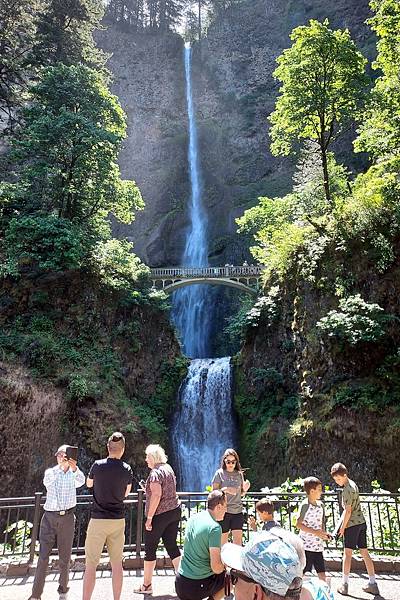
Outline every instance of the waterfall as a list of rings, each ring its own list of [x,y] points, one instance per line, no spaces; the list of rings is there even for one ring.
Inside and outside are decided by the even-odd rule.
[[[205,357],[210,356],[213,309],[212,296],[208,286],[203,284],[189,286],[175,292],[172,299],[172,317],[181,338],[184,352],[188,357],[192,358],[187,377],[180,390],[177,411],[174,418],[172,430],[172,443],[180,489],[190,491],[204,491],[205,487],[210,484],[213,473],[219,467],[222,454],[226,448],[232,446],[235,430],[232,412],[231,358],[210,359]],[[208,267],[207,215],[202,202],[202,189],[198,151],[198,142],[192,88],[192,52],[190,46],[185,46],[185,62],[186,92],[189,127],[188,161],[189,165],[191,190],[189,209],[190,224],[188,228],[183,258],[183,267]]]
[[[187,107],[189,123],[188,161],[189,165],[191,190],[189,209],[190,224],[187,234],[182,263],[184,267],[207,267],[208,263],[207,216],[202,203],[202,190],[198,151],[198,141],[192,90],[192,48],[185,44],[184,57]],[[209,287],[205,285],[193,285],[177,291],[173,294],[172,302],[173,306],[172,317],[181,338],[184,352],[189,358],[202,358],[210,355],[210,346],[212,310],[209,291]]]
[[[180,406],[180,411],[175,414],[173,425],[172,441],[175,452],[175,461],[177,468],[180,490],[204,491],[206,486],[210,485],[213,474],[220,465],[221,457],[225,449],[232,446],[235,438],[235,426],[232,413],[231,380],[231,370],[230,357],[214,359],[198,359],[191,362],[186,380],[182,384],[179,396]]]

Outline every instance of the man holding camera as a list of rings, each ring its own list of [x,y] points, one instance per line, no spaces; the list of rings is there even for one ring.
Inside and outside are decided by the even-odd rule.
[[[68,590],[69,570],[75,524],[76,488],[81,487],[85,482],[85,477],[78,467],[75,453],[68,453],[76,448],[66,445],[61,445],[55,455],[57,459],[57,465],[46,470],[43,482],[46,488],[46,501],[44,507],[44,513],[41,521],[39,534],[40,550],[38,562],[30,600],[39,600],[43,591],[48,563],[51,552],[56,542],[58,548],[60,573],[58,591],[60,600],[66,600]]]

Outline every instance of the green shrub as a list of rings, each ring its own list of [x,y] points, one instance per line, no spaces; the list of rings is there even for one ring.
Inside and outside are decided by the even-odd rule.
[[[110,239],[96,244],[92,257],[92,266],[95,271],[106,284],[115,289],[129,289],[134,284],[146,280],[149,270],[132,251],[134,245],[125,240]]]
[[[52,215],[37,215],[35,216],[23,216],[11,219],[5,234],[4,249],[5,247],[6,260],[0,271],[3,275],[17,275],[19,264],[25,260],[30,260],[36,262],[40,268],[46,271],[60,271],[70,269],[76,269],[81,267],[88,250],[87,241],[84,242],[84,231],[65,219],[60,219]]]
[[[339,311],[335,310],[330,311],[327,316],[323,317],[317,324],[321,332],[331,338],[335,338],[354,346],[361,342],[376,342],[385,335],[385,323],[387,319],[382,308],[377,303],[368,303],[361,298],[360,293],[340,300],[339,305]]]
[[[279,315],[279,310],[280,290],[278,286],[272,286],[269,290],[267,296],[261,296],[247,314],[246,318],[247,326],[256,327],[261,323],[266,326],[271,326],[277,319]]]
[[[87,378],[80,374],[76,374],[71,377],[69,382],[68,387],[69,396],[73,399],[81,400],[84,398],[91,397],[97,393],[98,391],[96,383],[87,379]]]

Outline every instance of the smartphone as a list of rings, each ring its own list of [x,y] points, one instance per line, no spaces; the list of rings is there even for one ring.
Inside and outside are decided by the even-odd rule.
[[[78,447],[76,446],[67,446],[66,449],[66,456],[67,460],[72,459],[75,461],[77,461],[78,455]]]

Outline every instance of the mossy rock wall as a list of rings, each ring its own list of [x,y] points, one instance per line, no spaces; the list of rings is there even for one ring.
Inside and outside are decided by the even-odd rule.
[[[317,322],[339,303],[333,289],[338,269],[333,268],[336,255],[336,267],[340,267],[340,257],[332,247],[332,257],[324,256],[325,272],[332,273],[322,286],[322,275],[318,272],[314,283],[307,282],[294,267],[281,285],[277,300],[277,317],[271,322],[262,318],[257,326],[250,328],[242,352],[236,357],[235,402],[241,433],[241,454],[255,488],[278,485],[286,479],[316,475],[326,484],[332,483],[329,476],[331,464],[340,461],[346,464],[355,480],[368,490],[372,480],[379,480],[387,490],[397,491],[400,486],[400,466],[396,458],[400,440],[400,333],[399,324],[400,267],[397,259],[384,274],[379,274],[373,264],[368,262],[362,251],[355,251],[352,259],[342,264],[344,275],[353,274],[353,293],[359,293],[366,301],[379,304],[391,318],[384,338],[378,342],[361,342],[353,346],[324,337],[317,327]],[[399,246],[394,253],[399,257]]]
[[[144,450],[148,443],[160,442],[168,449],[168,429],[179,385],[186,373],[186,360],[181,356],[179,347],[166,316],[156,305],[100,285],[95,278],[76,272],[41,274],[33,272],[25,274],[19,282],[4,280],[0,288],[0,435],[3,442],[0,451],[1,476],[0,481],[0,495],[7,496],[29,494],[42,487],[41,482],[44,469],[52,464],[55,449],[62,443],[79,444],[81,465],[87,470],[92,460],[105,454],[107,438],[113,430],[121,430],[127,438],[126,458],[139,478],[145,473]]]

